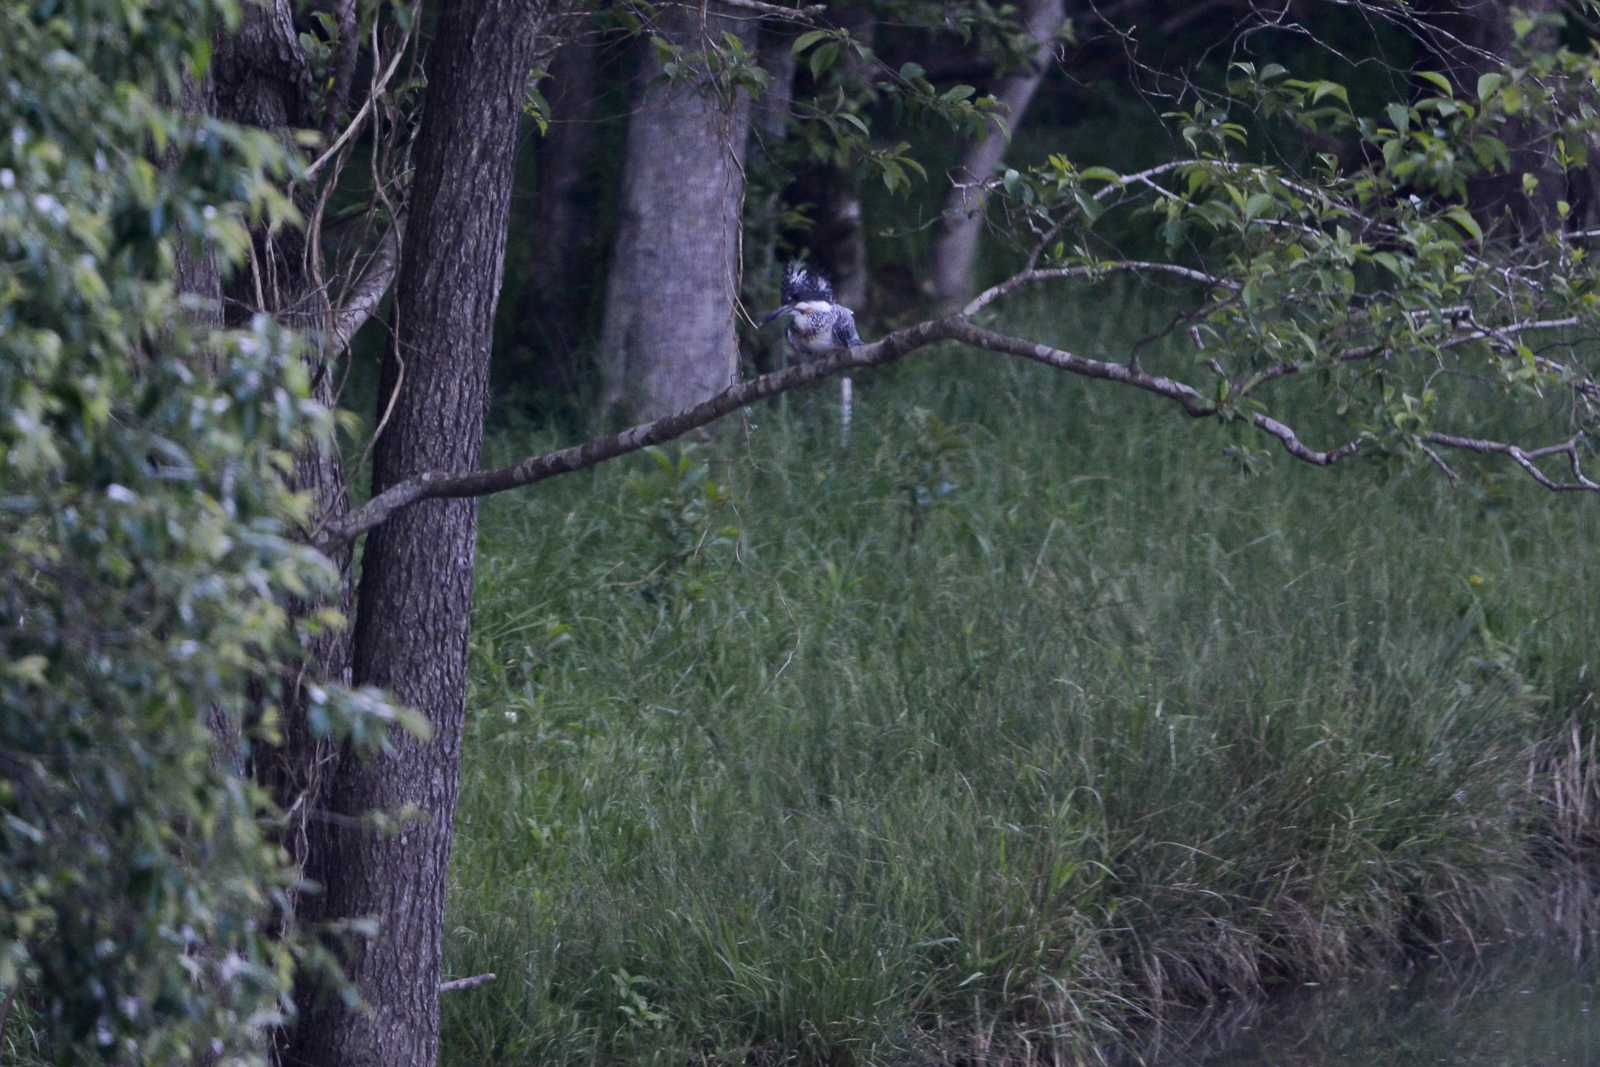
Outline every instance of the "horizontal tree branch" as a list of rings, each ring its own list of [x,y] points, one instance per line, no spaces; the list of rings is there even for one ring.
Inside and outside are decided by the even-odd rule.
[[[485,984],[496,979],[497,975],[491,972],[474,976],[440,982],[437,992],[442,993],[470,989]]]
[[[1439,343],[1441,348],[1455,348],[1477,340],[1499,340],[1504,346],[1515,347],[1507,338],[1529,331],[1572,327],[1580,323],[1576,315],[1557,319],[1538,319],[1509,323],[1503,326],[1486,327],[1469,318],[1470,328],[1457,333]],[[1248,377],[1238,391],[1242,395],[1267,382],[1299,373],[1311,367],[1326,365],[1310,361],[1285,361],[1267,367]],[[1572,376],[1570,383],[1574,390],[1592,397],[1600,397],[1600,384],[1587,377],[1577,377],[1572,368],[1551,359],[1535,356],[1535,363],[1550,373]],[[1374,344],[1343,349],[1335,358],[1340,363],[1358,362],[1381,357],[1394,349],[1390,344]]]
[[[1197,388],[1176,379],[1144,371],[1138,365],[1087,358],[1043,343],[999,333],[974,324],[962,313],[896,330],[872,344],[833,351],[822,358],[740,382],[693,407],[573,446],[525,458],[505,467],[470,472],[424,471],[403,479],[323,529],[315,543],[324,550],[360,536],[401,509],[426,499],[479,497],[506,491],[586,468],[682,436],[752,404],[846,372],[890,363],[938,342],[954,340],[985,351],[1024,358],[1085,377],[1120,383],[1174,401],[1191,417],[1211,417],[1220,412]],[[1547,489],[1600,491],[1600,485],[1585,477],[1580,467],[1581,434],[1557,445],[1528,450],[1512,444],[1439,433],[1425,433],[1417,438],[1426,445],[1508,456]],[[1265,413],[1256,411],[1246,418],[1255,429],[1277,441],[1292,458],[1323,468],[1360,454],[1368,438],[1365,434],[1325,451],[1308,446],[1292,427]],[[1567,456],[1575,481],[1557,483],[1537,467],[1536,460],[1559,454]],[[1284,364],[1272,369],[1273,378],[1297,372],[1302,367]],[[1348,358],[1370,357],[1373,351],[1353,349]]]
[[[1537,483],[1548,490],[1560,492],[1600,492],[1600,484],[1587,477],[1581,469],[1580,447],[1585,439],[1584,435],[1577,434],[1563,442],[1534,449],[1526,449],[1510,443],[1437,432],[1428,432],[1420,435],[1421,441],[1431,444],[1483,454],[1494,454],[1507,456],[1515,462]],[[1537,466],[1536,460],[1555,455],[1565,455],[1575,480],[1568,482],[1557,482]]]
[[[892,362],[916,350],[950,337],[953,319],[930,320],[892,333],[872,344],[836,351],[819,360],[796,365],[734,385],[690,408],[578,445],[527,458],[504,468],[466,473],[426,471],[402,480],[323,529],[316,543],[325,548],[347,541],[378,525],[399,509],[423,499],[475,497],[501,492],[586,468],[684,435],[751,404],[844,372]]]
[[[1118,382],[1177,401],[1191,417],[1205,417],[1216,413],[1199,391],[1185,383],[1164,376],[1151,374],[1129,364],[1087,358],[1041,343],[1000,333],[977,326],[960,315],[940,321],[946,325],[948,337],[992,352],[1014,355],[1086,377]]]
[[[803,7],[794,8],[753,0],[720,0],[725,6],[750,11],[760,16],[795,21],[810,21],[827,10],[826,4],[816,4]],[[687,5],[698,9],[698,5]]]
[[[1171,263],[1121,260],[1114,260],[1101,263],[1077,265],[1069,267],[1032,269],[1023,271],[984,291],[970,301],[961,311],[962,315],[971,316],[991,303],[1024,286],[1042,281],[1079,277],[1093,277],[1114,273],[1169,274],[1191,281],[1236,292],[1243,287],[1237,282],[1193,268]]]

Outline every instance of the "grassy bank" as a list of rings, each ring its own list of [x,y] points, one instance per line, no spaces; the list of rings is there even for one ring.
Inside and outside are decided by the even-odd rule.
[[[1498,937],[1544,921],[1549,771],[1585,772],[1555,759],[1578,711],[1582,743],[1596,613],[1595,502],[1546,496],[1507,470],[1452,491],[1432,471],[1316,470],[1278,460],[1241,475],[1227,429],[1188,422],[1150,400],[1032,368],[950,353],[858,383],[859,415],[849,447],[839,446],[824,393],[746,425],[676,463],[644,456],[484,505],[470,718],[447,950],[452,974],[498,973],[496,983],[447,997],[444,1060],[449,1064],[763,1062],[883,1063],[975,1055],[1088,1057],[1163,1004],[1250,993],[1387,959],[1409,944]],[[1128,299],[1103,303],[1064,335],[1087,351],[1113,351],[1146,312]],[[494,446],[510,452],[538,443],[507,430]]]

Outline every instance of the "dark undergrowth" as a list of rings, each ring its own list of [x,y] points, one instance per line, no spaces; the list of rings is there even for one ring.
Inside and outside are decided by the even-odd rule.
[[[496,982],[446,997],[446,1064],[1095,1062],[1170,1008],[1259,996],[1281,986],[1393,964],[1412,951],[1542,936],[1585,921],[1574,880],[1597,825],[1591,654],[1596,624],[1596,502],[1545,495],[1512,468],[1471,467],[1455,490],[1432,470],[1368,462],[1329,472],[1247,452],[1260,444],[1140,397],[1036,368],[951,352],[859,381],[853,436],[840,443],[829,389],[754,414],[686,452],[640,457],[485,503],[473,651],[473,684],[447,949],[451,974],[497,973]],[[1027,314],[1088,354],[1116,353],[1162,320],[1125,290],[1062,327],[1044,301]],[[547,442],[506,429],[492,445],[505,457]]]

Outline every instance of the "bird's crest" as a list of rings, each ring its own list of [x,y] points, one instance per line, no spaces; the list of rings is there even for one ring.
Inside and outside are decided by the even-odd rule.
[[[809,301],[834,302],[834,294],[830,283],[823,275],[808,271],[802,262],[794,261],[787,265],[781,291],[782,302],[786,305]]]

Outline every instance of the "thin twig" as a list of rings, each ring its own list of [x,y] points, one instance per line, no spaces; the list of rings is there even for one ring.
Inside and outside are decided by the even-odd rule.
[[[1460,480],[1458,475],[1450,465],[1433,449],[1426,444],[1419,443],[1419,447],[1429,460],[1445,474],[1452,487],[1458,486]]]
[[[789,8],[756,0],[720,0],[724,5],[751,11],[767,17],[801,21],[810,21],[827,10],[827,4],[817,4],[800,8]]]
[[[1600,493],[1600,484],[1583,475],[1579,455],[1579,446],[1586,438],[1582,432],[1565,441],[1534,449],[1526,449],[1511,443],[1436,432],[1429,432],[1420,435],[1423,442],[1483,454],[1497,454],[1509,457],[1540,485],[1549,490],[1559,492],[1583,491]],[[1573,472],[1573,482],[1557,482],[1537,466],[1535,461],[1554,455],[1565,455]]]
[[[487,983],[496,979],[496,974],[491,972],[469,977],[440,982],[437,992],[442,993],[470,989]]]
[[[397,339],[392,346],[392,354],[398,366],[394,386],[387,401],[383,415],[364,449],[356,467],[357,471],[363,468],[384,431],[392,415],[405,380],[406,364],[400,353],[400,345]]]
[[[1078,277],[1096,277],[1107,274],[1124,272],[1169,274],[1191,281],[1233,291],[1242,288],[1238,283],[1197,269],[1171,263],[1124,260],[1118,260],[1068,267],[1025,270],[982,292],[962,308],[961,315],[972,316],[991,303],[1026,285],[1048,280]]]
[[[357,132],[395,71],[401,58],[405,55],[409,37],[409,32],[395,50],[388,67],[377,83],[370,91],[361,108],[343,132],[327,150],[306,168],[303,177],[309,181],[343,145]],[[372,28],[373,48],[376,55],[378,31],[376,20]]]

